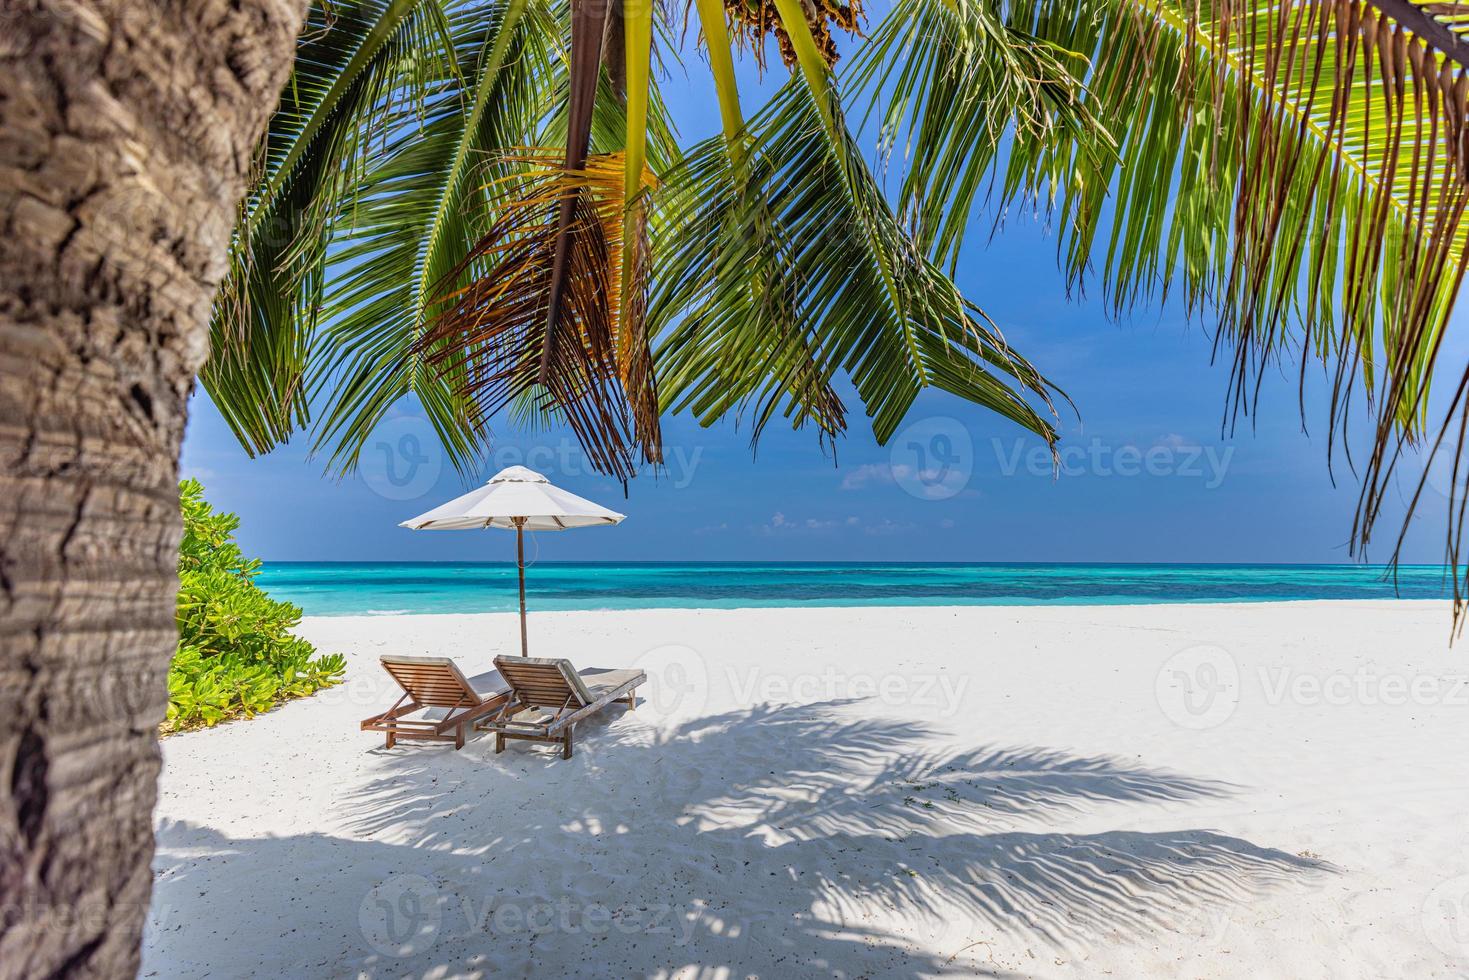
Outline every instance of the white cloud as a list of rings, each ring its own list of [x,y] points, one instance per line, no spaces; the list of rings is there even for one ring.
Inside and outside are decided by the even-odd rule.
[[[907,532],[914,529],[915,525],[909,522],[896,522],[885,518],[882,522],[865,526],[862,531],[869,536],[888,536]]]
[[[892,484],[913,474],[913,468],[904,464],[893,466],[886,464],[874,464],[870,463],[861,465],[847,472],[843,477],[840,489],[845,490],[859,490],[871,484],[881,485]]]
[[[813,517],[798,519],[789,518],[781,512],[776,512],[768,522],[758,526],[757,530],[764,535],[779,533],[825,532],[844,527],[855,527],[861,523],[857,517],[821,519]]]
[[[1193,448],[1198,446],[1197,441],[1177,433],[1169,433],[1158,438],[1154,443],[1154,447],[1161,447],[1175,449]]]

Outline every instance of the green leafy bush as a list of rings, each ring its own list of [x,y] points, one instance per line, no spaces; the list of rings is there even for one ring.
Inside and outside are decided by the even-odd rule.
[[[214,725],[227,718],[253,716],[289,699],[306,696],[340,682],[346,666],[339,654],[316,656],[314,646],[290,632],[301,621],[302,609],[289,603],[273,600],[253,582],[261,562],[245,557],[233,537],[240,523],[236,514],[216,513],[203,497],[203,486],[196,480],[184,480],[180,485],[184,532],[180,548],[177,618],[180,640],[169,674],[169,703],[164,732]]]

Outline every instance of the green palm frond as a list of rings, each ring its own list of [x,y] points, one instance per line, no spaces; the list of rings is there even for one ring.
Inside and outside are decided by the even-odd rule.
[[[1190,312],[1205,312],[1216,322],[1218,343],[1234,351],[1229,388],[1233,413],[1252,411],[1268,364],[1298,355],[1303,390],[1313,359],[1327,366],[1329,444],[1342,438],[1353,390],[1366,391],[1371,419],[1371,451],[1360,469],[1362,496],[1354,540],[1366,547],[1401,451],[1429,432],[1428,397],[1441,340],[1469,258],[1469,227],[1461,220],[1469,197],[1469,156],[1465,142],[1469,78],[1460,64],[1378,8],[1406,9],[1426,24],[1432,6],[1341,0],[1329,3],[1269,0],[1015,0],[1009,11],[1011,26],[1089,58],[1084,105],[1106,130],[1018,131],[1004,180],[1003,195],[1034,194],[1057,203],[1063,263],[1076,280],[1098,266],[1108,302],[1120,312],[1180,289]]]
[[[332,282],[326,296],[313,392],[322,406],[314,437],[316,449],[330,454],[330,467],[349,471],[374,427],[401,397],[416,397],[456,466],[471,469],[483,447],[482,431],[472,426],[473,407],[462,395],[463,373],[452,363],[431,366],[417,347],[442,307],[439,297],[471,280],[476,270],[463,264],[465,256],[488,227],[520,163],[505,156],[505,148],[528,144],[565,84],[560,56],[561,17],[541,0],[508,0],[488,10],[482,5],[455,12],[453,20],[462,84],[449,79],[424,97],[421,107],[402,106],[394,135],[374,158],[333,258]]]
[[[409,97],[432,79],[453,71],[448,25],[437,0],[354,0],[311,8],[292,77],[262,144],[256,184],[244,203],[231,250],[229,271],[217,297],[211,324],[211,356],[200,377],[243,445],[253,452],[265,452],[310,418],[308,372],[325,282],[326,250],[335,226],[353,198],[372,143],[395,125],[394,97]]]
[[[1469,372],[1437,431],[1427,414],[1429,386],[1469,254],[1469,50],[1451,6],[1419,0],[899,0],[834,78],[833,23],[856,33],[862,5],[842,0],[697,0],[686,5],[707,47],[723,135],[682,151],[659,96],[655,66],[682,53],[657,9],[571,0],[318,0],[293,80],[272,123],[214,316],[214,351],[202,379],[244,444],[262,452],[309,422],[333,469],[350,470],[369,432],[399,398],[417,398],[459,468],[472,468],[487,436],[487,405],[519,422],[572,422],[593,387],[630,400],[584,416],[579,433],[600,465],[626,476],[633,442],[657,459],[653,377],[663,407],[689,410],[705,425],[741,408],[753,414],[756,435],[776,415],[834,436],[848,424],[836,382],[851,381],[880,441],[891,436],[923,388],[945,389],[1054,441],[1047,382],[952,283],[969,225],[984,209],[1036,202],[1058,219],[1060,260],[1075,284],[1096,274],[1117,313],[1179,293],[1189,311],[1216,320],[1218,344],[1232,352],[1233,411],[1253,411],[1260,377],[1279,358],[1326,366],[1331,443],[1338,443],[1353,391],[1366,390],[1373,428],[1355,540],[1365,546],[1402,450],[1469,421]],[[572,184],[590,156],[624,166],[615,215],[606,192],[555,194],[552,231],[519,204],[546,196],[523,148],[555,149]],[[762,108],[742,108],[733,66],[741,41],[776,38],[793,76]],[[504,279],[506,255],[523,236],[550,256]],[[496,281],[514,283],[515,310],[492,310]],[[549,365],[529,381],[519,357],[532,348]],[[563,336],[572,347],[555,387],[547,384]],[[484,384],[498,365],[515,365],[507,388]],[[1457,562],[1461,512],[1451,515],[1449,558]],[[842,107],[855,98],[869,113],[853,128]],[[877,135],[876,153],[864,157],[853,132]],[[590,345],[619,345],[617,354],[581,360]],[[898,176],[889,195],[871,168]],[[558,306],[569,293],[579,313],[563,318]],[[483,316],[507,329],[474,333]]]
[[[845,412],[832,384],[839,374],[849,379],[863,402],[879,442],[889,439],[923,387],[943,389],[995,412],[1054,442],[1054,428],[1029,399],[1046,404],[1053,389],[1021,356],[1009,349],[993,326],[907,238],[840,121],[840,106],[832,99],[823,112],[810,88],[795,79],[749,125],[752,149],[738,180],[722,137],[698,145],[666,184],[651,319],[663,336],[655,354],[664,404],[671,410],[690,410],[705,425],[742,406],[751,411],[756,435],[778,413],[798,427],[811,421],[833,436],[845,427]]]
[[[902,183],[897,200],[915,239],[935,260],[952,268],[958,262],[965,229],[991,181],[992,171],[1012,132],[1026,146],[1083,140],[1104,148],[1111,139],[1082,99],[1086,59],[1006,22],[1000,4],[943,0],[899,0],[861,48],[844,80],[846,89],[866,100],[879,119],[879,158],[890,163],[901,146]]]
[[[1370,382],[1405,383],[1388,402],[1388,414],[1410,428],[1420,419],[1421,403],[1409,393],[1425,384],[1421,342],[1441,328],[1454,293],[1467,230],[1459,223],[1466,192],[1460,149],[1450,135],[1464,125],[1463,91],[1455,68],[1365,3],[1166,2],[1155,4],[1092,1],[1090,13],[1075,5],[1036,0],[1016,4],[1012,15],[1040,35],[1092,57],[1087,101],[1116,141],[1118,151],[1085,140],[1029,139],[1022,141],[1009,177],[1011,188],[1042,189],[1060,195],[1067,266],[1078,277],[1097,258],[1112,304],[1125,310],[1181,278],[1190,306],[1209,305],[1225,334],[1247,350],[1266,353],[1292,338],[1317,355],[1358,354]]]
[[[1054,444],[1055,429],[1026,396],[1049,406],[1051,387],[1022,357],[1010,350],[986,316],[966,300],[902,229],[846,125],[825,54],[797,0],[775,0],[800,72],[750,125],[752,156],[732,167],[729,139],[712,140],[693,154],[668,191],[668,241],[661,242],[654,321],[671,327],[658,353],[665,404],[692,409],[705,424],[739,406],[752,408],[756,437],[778,410],[797,427],[814,420],[828,436],[843,431],[846,415],[831,383],[839,372],[852,381],[881,443],[891,437],[923,387],[943,389],[1017,422]]]

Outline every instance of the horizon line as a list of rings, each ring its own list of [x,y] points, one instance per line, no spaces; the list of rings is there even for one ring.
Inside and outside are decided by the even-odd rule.
[[[721,559],[579,559],[537,559],[534,565],[734,565],[757,566],[872,566],[1005,567],[1021,566],[1042,567],[1105,567],[1333,568],[1389,569],[1394,568],[1451,568],[1448,563],[1413,562],[1385,563],[1357,562],[1139,561],[1135,562],[1090,560],[1046,561],[991,560],[973,561],[801,559],[795,560]],[[260,558],[262,564],[359,565],[516,565],[515,560],[461,559],[280,559]]]

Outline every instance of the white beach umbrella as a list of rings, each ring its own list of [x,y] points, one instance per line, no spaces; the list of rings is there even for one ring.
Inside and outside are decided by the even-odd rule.
[[[541,474],[522,466],[511,466],[498,473],[485,485],[399,525],[414,530],[475,530],[489,528],[512,528],[516,531],[522,651],[523,656],[528,655],[526,620],[523,532],[528,529],[554,531],[583,527],[619,524],[624,516],[553,485]]]

